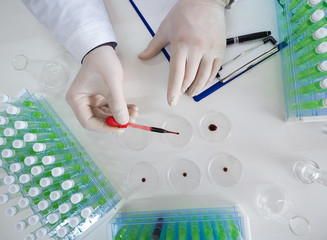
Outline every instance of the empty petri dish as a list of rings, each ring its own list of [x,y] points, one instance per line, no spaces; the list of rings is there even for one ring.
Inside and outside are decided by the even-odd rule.
[[[174,147],[182,147],[188,144],[191,140],[193,136],[193,128],[191,123],[186,119],[182,117],[178,116],[174,116],[167,119],[163,126],[163,128],[169,131],[177,132],[179,133],[178,135],[174,134],[164,134],[164,137],[169,144]]]
[[[231,129],[231,124],[227,117],[223,114],[219,112],[212,112],[203,116],[201,120],[200,121],[200,132],[202,137],[206,140],[210,142],[217,142],[225,140],[230,135]]]
[[[142,195],[143,195],[147,196],[152,195],[159,189],[160,181],[159,175],[156,169],[150,164],[145,162],[143,162],[136,164],[129,172],[127,177],[127,181],[130,187],[136,192]]]
[[[149,143],[149,132],[144,130],[132,128],[130,127],[131,128],[126,128],[124,132],[120,135],[120,141],[124,147],[125,146],[128,149],[134,151],[141,151],[147,147]]]
[[[189,193],[193,191],[198,187],[201,180],[201,173],[200,169],[197,164],[189,160],[185,159],[180,159],[173,161],[173,162],[169,168],[168,173],[168,180],[170,185],[176,192],[184,194]]]
[[[229,154],[223,153],[214,157],[210,162],[208,168],[208,173],[210,178],[216,185],[227,188],[233,186],[237,183],[238,183],[242,175],[242,166],[239,160],[235,157]]]

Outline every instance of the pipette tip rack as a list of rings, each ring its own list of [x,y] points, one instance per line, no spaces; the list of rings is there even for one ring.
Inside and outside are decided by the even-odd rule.
[[[30,216],[20,220],[14,228],[18,231],[28,231],[25,240],[31,240],[47,236],[56,239],[75,239],[84,236],[85,232],[90,230],[106,216],[115,214],[121,206],[123,199],[101,172],[87,153],[44,97],[37,97],[25,90],[17,97],[13,98],[0,93],[0,165],[4,178],[0,178],[0,185],[7,187],[6,193],[0,194],[0,203],[6,203],[15,198],[19,199],[18,204],[6,209],[6,216],[13,216],[20,212],[30,208],[34,213]],[[35,224],[39,224],[36,229]]]
[[[319,1],[277,0],[276,4],[280,43],[284,42],[286,46],[281,52],[284,86],[284,90],[287,114],[287,121],[318,121],[327,119],[327,79],[327,61],[327,43],[326,37],[327,31],[326,27],[327,21],[327,3],[325,0]]]
[[[116,240],[129,239],[147,240],[152,239],[181,240],[193,239],[216,240],[222,239],[229,240],[250,240],[251,238],[248,218],[242,212],[236,205],[229,207],[204,208],[192,209],[161,210],[157,211],[133,212],[125,212],[119,213],[108,223],[108,238]]]

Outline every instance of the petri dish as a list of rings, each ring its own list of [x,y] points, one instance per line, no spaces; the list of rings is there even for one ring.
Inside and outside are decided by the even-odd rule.
[[[217,112],[212,112],[203,116],[200,121],[200,133],[202,137],[206,140],[210,142],[217,142],[222,141],[228,138],[231,132],[231,124],[229,120],[223,113]]]
[[[179,134],[180,135],[172,134],[164,134],[164,138],[171,146],[179,148],[184,146],[188,144],[191,140],[193,136],[193,128],[191,123],[186,119],[182,117],[178,116],[174,116],[169,118],[164,122],[163,128],[169,131],[178,132]]]
[[[127,181],[130,187],[136,192],[142,195],[147,196],[153,195],[159,188],[160,184],[160,180],[159,175],[156,169],[150,164],[145,162],[143,162],[136,164],[129,172],[127,177]]]
[[[303,159],[305,160],[301,160],[295,163],[293,167],[293,172],[296,179],[300,182],[308,184],[312,183],[316,180],[315,177],[319,175],[318,172],[320,167],[319,166],[316,162],[313,161],[308,159]]]
[[[168,181],[173,190],[174,190],[178,193],[184,194],[189,193],[193,191],[199,186],[201,179],[201,173],[200,169],[197,164],[187,159],[180,159],[173,161],[168,170]]]
[[[222,153],[222,154],[217,155],[209,162],[208,169],[208,173],[210,178],[216,185],[221,187],[228,188],[233,186],[237,183],[238,183],[242,175],[242,166],[239,160],[235,157],[231,155],[226,153]]]
[[[135,151],[141,151],[145,149],[148,146],[149,142],[149,132],[144,130],[132,128],[130,127],[128,128],[126,128],[124,132],[120,135],[120,141],[124,147],[125,147],[130,150]]]

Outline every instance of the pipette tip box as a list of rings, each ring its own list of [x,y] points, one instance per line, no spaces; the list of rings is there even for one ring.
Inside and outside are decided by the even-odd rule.
[[[304,93],[303,89],[316,82],[319,82],[327,78],[327,71],[318,72],[314,72],[327,57],[325,53],[317,55],[315,55],[315,51],[320,43],[326,42],[326,37],[314,40],[312,37],[319,28],[326,28],[327,17],[325,16],[317,22],[310,24],[310,18],[314,12],[321,9],[326,13],[325,1],[321,1],[317,6],[308,7],[309,1],[281,0],[276,0],[276,7],[280,42],[284,42],[286,46],[282,49],[281,54],[283,74],[285,102],[286,104],[286,117],[287,121],[302,121],[306,122],[319,121],[323,121],[327,120],[327,103],[325,100],[327,97],[327,89],[313,91],[308,91]],[[313,57],[309,57],[311,52]]]
[[[13,198],[24,198],[25,206],[15,206],[7,211],[8,216],[29,208],[33,211],[34,218],[19,219],[20,223],[15,230],[25,230],[31,234],[27,239],[35,239],[43,235],[57,239],[75,239],[84,238],[86,234],[93,230],[95,226],[114,215],[123,204],[124,199],[105,177],[88,154],[44,97],[37,97],[24,89],[15,99],[1,93],[0,100],[0,140],[0,164],[7,178],[1,180],[1,185],[9,185],[8,192],[0,196],[3,203],[9,201]],[[37,223],[41,225],[38,229],[32,226]]]
[[[221,239],[228,240],[251,240],[249,221],[237,205],[232,207],[207,208],[187,209],[165,210],[137,212],[119,212],[108,224],[108,239],[116,240],[129,239],[148,240],[155,239],[178,240],[196,239],[211,240],[217,240]]]

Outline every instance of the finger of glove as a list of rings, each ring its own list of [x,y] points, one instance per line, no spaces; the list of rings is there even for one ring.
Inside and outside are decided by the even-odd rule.
[[[94,110],[91,104],[91,103],[90,99],[86,96],[81,96],[83,97],[74,96],[76,97],[70,99],[69,104],[73,110],[77,118],[83,127],[89,130],[95,131],[98,132],[107,132],[118,133],[122,132],[122,130],[114,128],[115,127],[110,127],[106,124],[105,119],[96,117],[93,111]]]
[[[172,106],[176,105],[178,101],[182,86],[184,78],[185,71],[186,57],[185,51],[180,50],[180,48],[176,48],[172,45],[171,54],[170,64],[169,75],[168,83],[167,98],[168,104]]]
[[[193,96],[197,94],[197,93],[201,91],[207,82],[211,74],[213,61],[208,60],[204,58],[202,58],[197,75],[194,81],[190,87],[187,92],[188,95]]]
[[[116,87],[111,86],[108,93],[105,97],[108,103],[109,108],[116,122],[122,125],[128,123],[129,119],[129,114],[126,103],[123,93],[122,86],[114,86]]]
[[[216,58],[214,61],[212,68],[212,70],[209,78],[206,84],[206,86],[212,82],[215,78],[220,69],[222,60],[220,59],[222,58]]]
[[[182,93],[185,93],[195,79],[197,74],[198,68],[201,60],[201,56],[198,54],[191,54],[191,55],[187,57],[186,64],[184,80],[182,86]]]
[[[161,52],[162,48],[164,48],[169,43],[167,39],[167,35],[165,30],[165,26],[160,26],[157,32],[148,45],[138,56],[141,60],[145,60],[150,59],[154,57],[159,53]]]
[[[105,120],[108,116],[112,116],[112,114],[108,106],[102,106],[98,107],[93,107],[92,110],[96,118],[103,119]],[[129,118],[129,122],[130,122],[134,123],[138,114],[138,108],[136,105],[132,104],[130,104],[129,106],[128,104]]]

